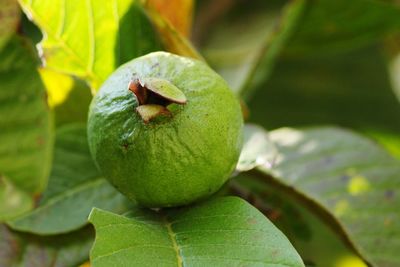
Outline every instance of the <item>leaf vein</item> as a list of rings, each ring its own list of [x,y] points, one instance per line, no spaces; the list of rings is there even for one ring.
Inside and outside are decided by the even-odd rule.
[[[124,251],[133,249],[138,248],[146,248],[144,247],[153,248],[162,248],[173,249],[173,248],[168,246],[156,245],[145,244],[143,245],[134,245],[123,248],[113,251],[113,252],[101,255],[92,259],[93,262],[102,258],[111,256],[115,254],[117,254]],[[166,259],[156,258],[159,260],[170,262],[174,262],[176,261],[164,260]]]
[[[177,266],[179,267],[183,267],[183,260],[182,258],[180,249],[177,242],[176,235],[173,231],[171,223],[168,220],[166,216],[164,216],[165,228],[166,226],[167,231],[172,243],[174,251],[175,251],[177,260]]]

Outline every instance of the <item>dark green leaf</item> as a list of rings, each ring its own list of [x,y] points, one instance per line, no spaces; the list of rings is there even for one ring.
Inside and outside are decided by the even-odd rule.
[[[68,234],[60,235],[49,237],[42,237],[30,234],[23,234],[11,230],[4,225],[0,225],[0,266],[9,267],[57,267],[76,266],[88,260],[90,248],[93,242],[94,236],[92,227],[86,227],[78,231]]]
[[[33,50],[26,41],[17,37],[12,37],[0,52],[0,79],[1,83],[0,92],[0,188],[0,204],[2,212],[0,218],[11,217],[25,211],[32,206],[33,198],[45,189],[50,168],[53,139],[51,114],[47,106],[45,90],[36,69],[36,60],[33,54]],[[6,207],[10,208],[7,213]]]
[[[97,209],[92,210],[89,220],[94,224],[96,231],[96,240],[91,252],[91,262],[92,266],[171,266],[304,266],[300,258],[284,235],[257,210],[239,198],[231,197],[225,197],[212,200],[193,207],[163,212],[154,212],[146,210],[135,210],[125,217],[117,215]]]
[[[300,255],[307,266],[318,267],[367,267],[366,263],[362,260],[346,242],[319,216],[305,206],[293,194],[280,190],[262,175],[253,171],[242,173],[231,182],[230,186],[232,193],[243,197],[261,211],[286,235]]]
[[[108,1],[95,1],[91,0],[83,2],[77,1],[48,0],[37,2],[22,0],[21,5],[24,10],[41,29],[45,33],[46,37],[40,44],[43,50],[43,56],[48,68],[80,77],[89,82],[94,90],[98,89],[102,82],[120,65],[135,57],[160,49],[157,38],[151,25],[137,0]]]
[[[380,1],[358,0],[349,2],[345,0],[332,1],[326,0],[300,1],[300,0],[290,2],[278,13],[276,5],[256,2],[249,8],[248,3],[238,4],[240,12],[229,12],[230,16],[208,31],[206,41],[203,46],[204,54],[211,64],[229,83],[232,88],[247,99],[261,82],[269,78],[278,56],[283,49],[284,56],[307,57],[323,56],[344,52],[376,43],[389,34],[400,31],[400,7]],[[231,1],[236,3],[240,1]]]
[[[393,143],[391,150],[396,154],[396,144],[400,144],[400,106],[393,93],[388,77],[386,62],[381,53],[376,47],[346,53],[341,55],[291,59],[287,58],[281,58],[277,65],[270,80],[262,85],[249,103],[251,117],[251,121],[258,123],[269,129],[285,126],[291,126],[325,124],[333,124],[353,128],[372,135],[389,146]]]
[[[270,133],[270,137],[277,147],[279,153],[274,166],[270,168],[263,166],[258,169],[264,172],[270,174],[280,183],[295,190],[303,199],[311,201],[330,214],[335,224],[337,223],[347,236],[358,252],[369,262],[376,266],[399,266],[400,260],[398,256],[400,231],[400,214],[398,210],[400,203],[400,163],[373,142],[351,132],[336,128],[328,127],[303,130],[303,131],[287,128],[278,129]]]
[[[54,160],[52,171],[50,176],[49,185],[38,205],[34,210],[10,222],[9,225],[18,230],[42,234],[51,234],[62,233],[77,229],[86,224],[88,215],[93,207],[97,207],[119,213],[124,212],[129,209],[129,201],[119,193],[100,175],[91,158],[87,142],[86,131],[86,125],[76,124],[62,127],[57,131]]]
[[[400,7],[393,4],[388,4],[383,1],[357,0],[353,0],[350,2],[346,0],[314,0],[308,2],[302,19],[297,28],[286,49],[287,54],[299,56],[315,56],[315,54],[329,54],[346,51],[376,42],[387,34],[400,31]]]

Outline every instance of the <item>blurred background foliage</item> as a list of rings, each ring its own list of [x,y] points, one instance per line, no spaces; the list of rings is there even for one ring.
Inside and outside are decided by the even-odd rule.
[[[17,118],[22,111],[31,111],[22,96],[27,95],[35,107],[37,119],[45,121],[39,128],[36,124],[13,132],[0,131],[0,138],[7,138],[9,145],[0,147],[0,155],[24,149],[35,149],[37,164],[28,168],[40,173],[39,184],[45,184],[50,166],[41,167],[54,142],[52,129],[58,130],[75,123],[85,123],[92,95],[115,68],[132,58],[160,49],[204,60],[224,77],[233,89],[243,100],[243,108],[248,111],[247,121],[261,125],[269,131],[283,126],[302,127],[328,124],[349,128],[367,135],[383,146],[395,157],[400,158],[400,2],[395,0],[331,0],[253,1],[237,0],[203,1],[179,0],[117,1],[117,17],[114,9],[93,4],[91,17],[86,16],[89,7],[78,1],[68,1],[67,6],[61,6],[61,1],[26,1],[0,0],[0,75],[1,85],[20,90],[21,105],[15,105],[15,116],[10,115],[10,99],[17,96],[0,91],[0,129],[5,129],[8,122]],[[343,236],[337,234],[334,228],[290,194],[281,194],[272,186],[256,178],[256,172],[242,173],[229,187],[230,191],[245,198],[262,211],[288,236],[308,266],[334,267],[367,266]],[[92,230],[90,226],[67,234],[52,236],[49,241],[34,234],[21,234],[3,225],[0,229],[0,266],[22,265],[37,253],[45,256],[36,266],[46,266],[47,262],[56,262],[55,266],[75,265],[86,261]],[[40,191],[34,186],[26,188],[0,191],[0,198],[5,199],[17,194],[22,204],[16,212],[23,212],[37,205]],[[15,173],[14,169],[23,167],[28,160],[22,161],[10,171],[5,167],[13,158],[9,156],[8,161],[0,161],[3,182],[17,184],[27,174]],[[40,134],[44,142],[36,149],[15,141],[22,134],[28,135],[26,142]],[[10,239],[27,247],[26,251],[9,251]],[[45,89],[49,111],[44,113],[43,97]],[[13,79],[11,70],[17,71],[23,76]],[[75,239],[82,235],[85,241],[78,244]],[[64,261],[75,257],[76,262]]]

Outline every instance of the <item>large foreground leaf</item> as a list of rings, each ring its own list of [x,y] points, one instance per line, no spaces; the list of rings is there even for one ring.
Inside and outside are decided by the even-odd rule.
[[[133,58],[159,49],[157,38],[150,23],[144,13],[140,4],[135,0],[96,1],[90,0],[86,1],[72,0],[65,1],[59,0],[46,0],[38,1],[20,0],[21,5],[24,10],[42,30],[45,34],[45,38],[40,44],[43,50],[43,56],[47,67],[59,71],[75,75],[86,80],[92,85],[93,89],[97,89],[100,85],[115,68]]]
[[[89,251],[93,241],[94,235],[92,227],[86,227],[78,231],[68,234],[52,236],[53,237],[42,237],[30,234],[23,234],[11,230],[4,225],[0,225],[0,266],[9,267],[56,267],[77,266],[87,260],[89,255]]]
[[[114,265],[123,266],[304,266],[300,258],[284,235],[257,210],[239,198],[232,197],[220,198],[195,206],[178,210],[169,210],[164,213],[145,210],[135,210],[125,217],[117,215],[97,209],[92,210],[89,220],[94,224],[96,231],[96,240],[91,253],[91,265],[96,266],[110,266]]]
[[[34,197],[45,189],[50,168],[51,158],[51,152],[53,141],[51,117],[46,101],[45,91],[36,68],[37,62],[29,43],[22,39],[13,36],[0,52],[0,80],[1,84],[0,91],[0,195],[0,205],[1,209],[0,219],[9,218],[25,211],[32,206]]]
[[[77,124],[62,127],[57,131],[54,160],[48,188],[41,199],[37,208],[21,217],[9,223],[14,229],[41,234],[51,234],[62,233],[77,229],[86,224],[88,215],[93,207],[97,207],[118,213],[125,212],[129,206],[129,202],[123,195],[118,192],[100,175],[91,158],[87,142],[86,131],[85,125]]]
[[[259,167],[261,171],[272,175],[276,181],[294,189],[298,193],[307,200],[310,200],[329,213],[340,226],[358,252],[369,262],[376,266],[399,266],[400,260],[398,256],[400,232],[400,214],[398,210],[400,203],[400,162],[394,159],[374,143],[353,133],[336,128],[326,127],[305,130],[301,131],[287,128],[279,129],[271,132],[270,137],[278,149],[278,154],[275,164],[271,169],[266,166]]]

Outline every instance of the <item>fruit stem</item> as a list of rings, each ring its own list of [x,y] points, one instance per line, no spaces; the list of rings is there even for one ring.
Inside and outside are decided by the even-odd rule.
[[[151,77],[141,78],[143,79],[135,78],[129,82],[128,89],[134,93],[139,104],[136,110],[139,114],[145,123],[147,123],[151,120],[161,115],[166,115],[170,116],[171,112],[165,107],[173,103],[181,105],[186,104],[187,100],[183,92],[174,85],[170,81],[163,79]]]

